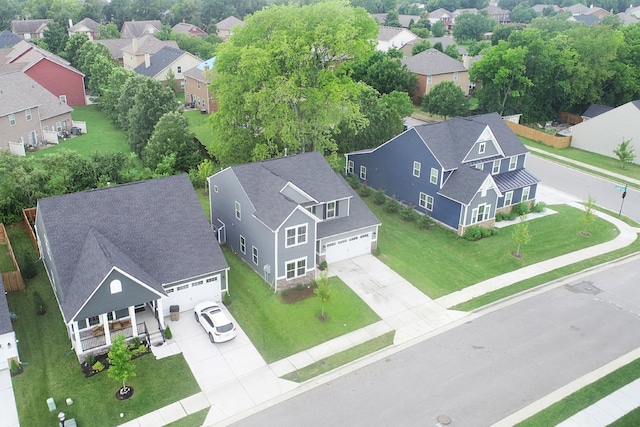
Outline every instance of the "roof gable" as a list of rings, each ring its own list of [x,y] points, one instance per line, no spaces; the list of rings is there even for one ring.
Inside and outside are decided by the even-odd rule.
[[[35,19],[31,20],[15,20],[11,21],[12,32],[18,34],[33,34],[42,32],[45,28],[47,24],[53,23],[55,21],[52,19]]]
[[[23,40],[20,37],[13,33],[7,30],[5,30],[0,33],[0,48],[11,47]]]
[[[478,137],[475,142],[467,153],[462,161],[463,163],[478,160],[485,158],[494,157],[496,154],[502,157],[505,156],[492,131],[488,124]],[[479,145],[484,143],[485,146],[483,150],[477,149]],[[487,149],[486,145],[491,145]]]
[[[147,68],[146,63],[142,63],[134,69],[135,72],[142,75],[150,77],[155,77],[172,64],[184,56],[194,56],[189,53],[179,49],[165,46],[153,55],[150,59],[150,64]]]
[[[436,49],[432,48],[415,55],[407,58],[403,58],[402,63],[406,64],[408,70],[414,73],[424,75],[432,75],[445,74],[457,72],[464,72],[468,71],[461,62],[454,59]]]
[[[467,206],[473,199],[477,193],[483,189],[487,189],[494,188],[499,193],[497,186],[489,173],[464,165],[451,173],[438,192],[442,196],[460,203]]]
[[[246,24],[243,20],[239,19],[234,16],[230,16],[215,24],[217,25],[216,26],[217,30],[230,30],[237,25],[240,25],[245,26]]]
[[[0,74],[0,116],[5,116],[12,113],[23,111],[29,108],[39,108],[39,115],[40,119],[46,119],[71,112],[73,109],[66,104],[61,103],[58,97],[54,95],[27,75],[21,72],[12,72],[14,73]]]
[[[141,37],[145,35],[150,35],[155,33],[161,31],[162,25],[160,20],[151,20],[149,21],[130,21],[124,22],[122,27],[121,32],[122,37],[127,38],[132,38]]]

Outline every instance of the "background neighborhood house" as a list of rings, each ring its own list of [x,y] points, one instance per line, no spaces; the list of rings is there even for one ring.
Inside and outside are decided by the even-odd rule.
[[[217,104],[209,90],[209,85],[212,79],[212,71],[215,61],[215,56],[207,60],[202,62],[195,67],[189,69],[183,73],[184,79],[185,104],[193,104],[193,107],[205,111],[209,113],[217,111]]]
[[[640,120],[640,100],[635,100],[612,109],[594,107],[594,111],[588,111],[583,114],[596,115],[558,133],[565,136],[571,135],[571,146],[577,148],[617,159],[613,151],[623,140],[631,140],[630,144],[636,149],[640,149],[640,128],[638,124]]]
[[[418,37],[409,30],[402,28],[380,26],[378,35],[377,50],[379,51],[386,52],[393,48],[400,49],[407,44],[415,41]]]
[[[204,30],[200,28],[195,25],[187,23],[183,21],[183,22],[177,24],[172,27],[172,32],[177,33],[190,35],[200,37],[206,37],[208,34]]]
[[[9,369],[12,359],[19,363],[19,358],[15,333],[13,330],[9,309],[3,284],[2,276],[0,274],[0,370]]]
[[[452,58],[436,49],[432,48],[415,55],[403,58],[402,63],[406,65],[408,70],[417,75],[418,79],[418,89],[414,97],[414,102],[418,103],[421,102],[421,97],[439,83],[446,81],[452,81],[468,96],[470,79],[468,71],[460,61]]]
[[[160,20],[150,20],[148,21],[128,21],[124,22],[120,32],[122,38],[126,38],[130,39],[137,38],[147,35],[152,35],[162,30],[162,24]]]
[[[216,24],[217,35],[223,40],[227,40],[233,33],[233,28],[237,26],[244,26],[247,24],[243,21],[233,16],[229,16]]]
[[[496,113],[465,118],[457,117],[444,122],[416,126],[376,148],[347,154],[347,173],[358,177],[370,187],[384,189],[387,195],[393,197],[455,230],[461,235],[470,225],[490,226],[494,224],[496,211],[510,210],[512,205],[522,202],[534,203],[538,179],[525,170],[526,158],[528,151],[519,139]]]
[[[335,173],[320,153],[311,152],[303,154],[230,167],[210,177],[209,182],[212,223],[220,243],[225,243],[273,287],[278,290],[315,280],[316,266],[325,261],[329,264],[344,259],[372,252],[376,246],[379,221],[340,175]]]
[[[180,312],[191,309],[198,303],[207,300],[221,301],[222,293],[227,290],[228,266],[187,175],[185,174],[47,198],[38,200],[35,226],[39,248],[73,347],[79,357],[87,351],[98,352],[109,347],[114,335],[124,333],[127,337],[143,335],[145,330],[164,328],[164,317],[169,314],[170,306],[178,304]],[[154,325],[139,323],[137,311],[144,307],[158,318]]]
[[[42,39],[48,24],[52,24],[55,21],[52,19],[36,19],[32,20],[11,20],[11,31],[20,37],[25,40],[38,39]]]
[[[169,70],[173,72],[175,82],[179,84],[178,90],[183,90],[185,85],[183,72],[196,66],[202,61],[199,58],[188,52],[168,46],[164,46],[154,55],[145,54],[145,58],[144,63],[135,68],[133,72],[149,77],[162,83],[167,83]]]
[[[20,151],[24,151],[24,145],[35,146],[42,140],[46,139],[49,132],[55,133],[59,131],[70,129],[72,125],[71,107],[64,103],[60,102],[59,98],[52,94],[28,76],[20,72],[0,74],[0,149],[12,148],[12,143],[19,146]],[[53,140],[58,141],[55,135]],[[14,154],[21,154],[19,151]]]
[[[80,21],[74,25],[71,19],[69,19],[69,27],[68,31],[69,37],[77,33],[83,33],[87,35],[89,40],[93,40],[99,37],[98,31],[100,24],[94,20],[90,18],[85,18]]]
[[[124,68],[127,70],[132,70],[144,63],[151,57],[164,47],[171,47],[177,49],[179,49],[176,41],[172,40],[162,41],[151,35],[146,35],[138,38],[134,38],[122,48],[122,56]]]

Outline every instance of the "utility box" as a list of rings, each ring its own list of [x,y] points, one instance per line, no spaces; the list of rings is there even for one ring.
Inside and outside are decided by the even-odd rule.
[[[178,321],[179,319],[180,314],[179,311],[179,305],[171,305],[170,308],[170,320],[173,321]]]

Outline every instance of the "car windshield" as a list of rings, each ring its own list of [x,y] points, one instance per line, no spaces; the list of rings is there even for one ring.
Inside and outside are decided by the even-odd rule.
[[[216,327],[216,331],[220,333],[228,332],[232,330],[233,328],[233,324],[231,323],[230,323]]]

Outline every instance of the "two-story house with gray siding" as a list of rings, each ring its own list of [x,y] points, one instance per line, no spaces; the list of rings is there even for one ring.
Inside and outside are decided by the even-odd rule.
[[[325,261],[329,264],[355,256],[372,252],[376,246],[379,221],[360,199],[342,177],[334,172],[321,154],[315,152],[229,167],[209,177],[211,220],[219,242],[227,245],[270,284],[277,291],[303,283],[307,283],[315,279],[317,265]]]
[[[447,121],[417,126],[408,130],[376,148],[346,154],[346,170],[349,175],[356,175],[373,189],[383,189],[387,194],[429,216],[462,235],[467,228],[474,225],[492,226],[497,211],[509,211],[513,205],[521,202],[534,203],[538,179],[525,169],[526,158],[528,151],[519,139],[496,113],[463,118],[457,117]]]
[[[115,335],[123,334],[127,337],[144,336],[145,331],[155,332],[164,327],[164,320],[173,304],[180,311],[191,310],[197,303],[209,300],[221,301],[222,295],[227,289],[228,266],[187,175],[183,174],[42,199],[38,200],[35,227],[39,248],[73,347],[80,360],[87,352],[96,353],[107,351]],[[147,324],[140,320],[139,310],[149,311],[157,319]]]

